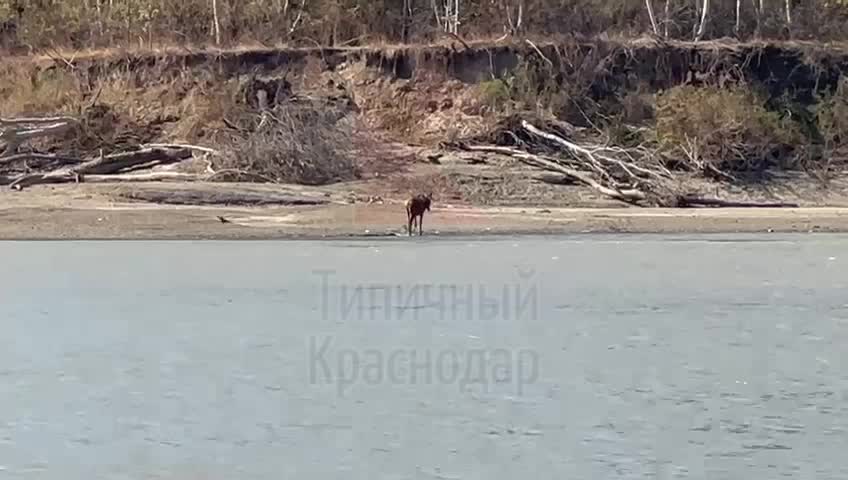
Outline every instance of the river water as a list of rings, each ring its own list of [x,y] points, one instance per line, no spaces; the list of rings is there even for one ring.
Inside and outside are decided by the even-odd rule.
[[[347,479],[692,478],[703,479],[848,478],[848,356],[848,237],[823,235],[771,236],[598,236],[300,242],[0,242],[0,327],[0,478],[47,479]]]

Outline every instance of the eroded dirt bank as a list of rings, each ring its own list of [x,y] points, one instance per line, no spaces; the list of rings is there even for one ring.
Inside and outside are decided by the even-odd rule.
[[[681,84],[720,90],[733,83],[755,84],[773,111],[797,108],[802,116],[822,96],[835,92],[848,68],[848,53],[839,47],[801,44],[594,42],[447,45],[443,46],[239,50],[224,52],[171,51],[77,55],[69,59],[21,57],[3,59],[0,103],[4,117],[64,115],[81,119],[80,127],[58,139],[40,141],[17,152],[96,159],[102,150],[121,152],[151,144],[190,144],[217,152],[213,155],[195,150],[187,160],[131,172],[164,176],[194,176],[191,182],[141,182],[127,178],[57,185],[33,185],[18,191],[8,188],[15,180],[38,170],[39,162],[0,159],[0,238],[269,238],[404,234],[403,200],[413,193],[429,191],[436,195],[436,210],[424,220],[427,231],[441,235],[523,232],[644,232],[843,231],[843,207],[848,206],[848,183],[839,149],[826,152],[827,166],[812,173],[794,168],[772,170],[758,180],[731,182],[690,172],[674,173],[671,182],[680,190],[740,201],[786,201],[799,204],[799,209],[740,209],[680,210],[632,208],[576,181],[501,156],[459,151],[445,145],[458,140],[485,137],[500,120],[535,101],[538,108],[604,142],[633,141],[631,133],[649,130],[656,114],[651,97]],[[313,105],[289,137],[257,136],[253,133],[277,114],[274,108],[291,101]],[[330,143],[350,146],[349,159],[326,166],[329,149],[303,149],[329,140],[305,127],[321,124],[344,117],[344,135]],[[616,123],[600,127],[591,120],[613,115]],[[800,121],[818,139],[815,118]],[[818,144],[803,152],[806,158],[822,154]],[[283,157],[273,155],[305,137]],[[301,162],[296,172],[278,170]],[[304,164],[297,155],[314,157]]]

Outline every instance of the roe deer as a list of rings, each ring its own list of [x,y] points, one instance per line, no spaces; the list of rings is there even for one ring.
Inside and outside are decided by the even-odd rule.
[[[422,235],[424,211],[430,211],[432,199],[432,193],[428,193],[427,195],[416,195],[405,202],[408,220],[408,233],[411,237],[413,233],[413,227],[416,217],[418,218],[418,224],[419,236]]]

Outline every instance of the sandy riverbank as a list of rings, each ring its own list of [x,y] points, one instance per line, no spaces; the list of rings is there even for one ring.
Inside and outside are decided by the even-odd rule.
[[[141,206],[122,205],[94,208],[18,207],[0,209],[0,240],[162,239],[261,239],[405,236],[405,214],[401,205],[334,205],[327,206],[240,208]],[[700,209],[696,210],[638,209],[596,209],[441,207],[425,217],[425,236],[521,234],[632,233],[836,232],[848,232],[848,208],[750,209]],[[218,216],[224,217],[228,222],[222,223]]]
[[[357,196],[352,197],[347,187],[317,189],[297,186],[234,184],[173,184],[120,185],[86,184],[34,187],[21,192],[0,189],[0,240],[167,239],[261,239],[406,236],[406,214],[401,198],[379,199],[376,204]],[[731,208],[663,209],[628,207],[599,199],[568,208],[535,203],[513,206],[481,206],[444,199],[436,202],[424,220],[424,235],[429,236],[527,234],[636,233],[848,232],[848,204],[840,202],[826,206],[803,204],[801,208]],[[153,198],[159,201],[143,200],[139,198]]]

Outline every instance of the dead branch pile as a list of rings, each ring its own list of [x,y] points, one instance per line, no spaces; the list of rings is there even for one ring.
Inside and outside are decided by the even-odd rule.
[[[153,143],[163,137],[164,124],[175,121],[173,117],[158,116],[140,121],[120,113],[108,105],[93,103],[82,109],[77,117],[24,118],[0,119],[0,185],[9,185],[16,189],[43,183],[131,181],[191,180],[286,182],[317,185],[358,178],[359,172],[351,154],[353,126],[349,114],[357,109],[351,94],[339,86],[340,93],[315,97],[294,94],[285,78],[259,78],[252,76],[241,82],[234,102],[221,109],[223,125],[212,119],[204,137],[217,148]],[[179,163],[196,155],[206,162],[205,172],[191,173],[154,167]]]
[[[490,138],[501,144],[477,145],[462,144],[457,146],[465,150],[494,153],[508,156],[525,164],[544,170],[564,175],[588,186],[609,197],[635,205],[666,205],[673,201],[672,175],[647,148],[626,149],[609,146],[578,143],[568,139],[578,132],[576,128],[563,122],[558,122],[548,125],[549,130],[542,129],[519,117],[510,117],[503,122],[501,126]]]
[[[314,98],[307,96],[293,96],[283,99],[277,95],[273,105],[266,101],[262,94],[259,111],[248,106],[225,121],[229,128],[221,132],[217,141],[225,154],[219,157],[215,165],[219,172],[219,179],[262,181],[320,185],[359,178],[359,170],[351,154],[351,144],[352,127],[348,114],[355,106],[349,98],[343,97]]]
[[[464,150],[505,155],[532,167],[559,174],[590,187],[604,195],[620,201],[639,206],[684,207],[704,206],[717,207],[789,207],[798,205],[783,203],[762,203],[734,202],[705,198],[683,191],[667,166],[668,162],[653,149],[646,146],[627,148],[610,145],[591,143],[581,130],[564,122],[534,120],[540,127],[521,117],[513,116],[504,120],[496,130],[486,137],[452,145]],[[491,143],[479,142],[486,139]]]
[[[198,147],[161,145],[140,146],[127,151],[89,158],[31,151],[20,152],[21,148],[30,141],[63,135],[78,126],[78,120],[68,117],[0,119],[0,184],[19,189],[36,184],[92,181],[135,180],[155,180],[173,177],[177,172],[157,172],[128,175],[132,172],[160,165],[175,163],[191,157]]]

